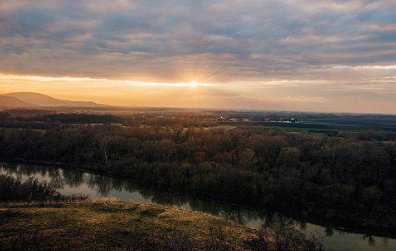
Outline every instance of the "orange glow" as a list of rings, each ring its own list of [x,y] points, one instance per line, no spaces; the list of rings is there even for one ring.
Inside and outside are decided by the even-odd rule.
[[[187,83],[187,85],[191,88],[197,88],[199,85],[200,84],[194,81],[191,82]]]

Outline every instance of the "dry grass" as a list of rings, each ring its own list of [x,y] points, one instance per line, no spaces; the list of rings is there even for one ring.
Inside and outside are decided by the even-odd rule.
[[[300,232],[284,224],[279,224],[272,230],[264,228],[257,230],[250,229],[236,223],[203,213],[187,211],[176,207],[113,201],[90,201],[84,200],[71,202],[18,202],[0,204],[0,251],[24,250],[29,251],[57,251],[76,250],[105,251],[137,250],[144,251],[246,251],[325,251],[319,239],[308,239]]]
[[[0,204],[0,250],[12,250],[19,247],[22,241],[26,250],[173,250],[188,250],[208,250],[210,246],[214,246],[210,250],[247,250],[245,241],[253,237],[254,231],[234,223],[206,214],[187,211],[179,208],[154,205],[129,203],[112,201],[82,201],[70,203],[10,203]],[[42,247],[33,249],[38,242]],[[212,242],[218,242],[215,246]]]

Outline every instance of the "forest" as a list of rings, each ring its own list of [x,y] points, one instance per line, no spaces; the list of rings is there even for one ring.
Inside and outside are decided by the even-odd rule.
[[[59,164],[72,168],[76,167],[127,179],[131,179],[143,185],[195,196],[235,203],[258,208],[277,211],[298,217],[314,219],[319,222],[372,231],[396,233],[396,141],[392,139],[377,140],[372,137],[340,137],[308,132],[290,132],[277,128],[259,131],[254,131],[222,126],[217,123],[212,115],[183,114],[159,115],[147,114],[124,115],[60,114],[45,113],[35,114],[11,113],[3,112],[0,116],[0,160],[6,162],[49,164]]]

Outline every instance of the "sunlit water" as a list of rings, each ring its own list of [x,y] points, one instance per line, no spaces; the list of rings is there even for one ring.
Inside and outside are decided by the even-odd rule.
[[[250,227],[256,228],[263,224],[271,226],[272,214],[261,211],[214,201],[194,198],[182,195],[177,195],[156,190],[141,187],[133,182],[113,178],[103,175],[97,175],[80,171],[64,169],[52,167],[41,167],[26,165],[18,165],[0,164],[0,173],[6,174],[25,179],[32,177],[49,182],[59,191],[64,195],[77,194],[81,193],[88,195],[92,199],[117,199],[123,201],[130,201],[141,203],[175,205],[188,210],[205,212],[231,220],[238,222]],[[333,228],[329,228],[303,221],[290,221],[297,228],[308,234],[314,233],[324,236],[324,240],[326,247],[334,250],[355,251],[392,251],[396,250],[396,239],[351,233]]]

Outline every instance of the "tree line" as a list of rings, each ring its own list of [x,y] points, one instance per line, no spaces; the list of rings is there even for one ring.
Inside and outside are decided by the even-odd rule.
[[[290,133],[276,129],[258,132],[212,126],[206,117],[203,123],[194,122],[197,118],[178,118],[163,120],[156,116],[155,121],[162,121],[147,125],[131,123],[127,126],[115,125],[111,123],[94,125],[64,124],[44,130],[33,130],[24,128],[12,129],[0,128],[0,159],[4,161],[17,162],[40,162],[78,165],[91,170],[116,176],[135,180],[144,185],[214,199],[263,208],[268,208],[327,221],[340,222],[351,227],[364,227],[394,232],[396,224],[396,141],[380,141],[367,139],[334,137],[319,134],[299,133]],[[178,125],[177,120],[184,121]]]

